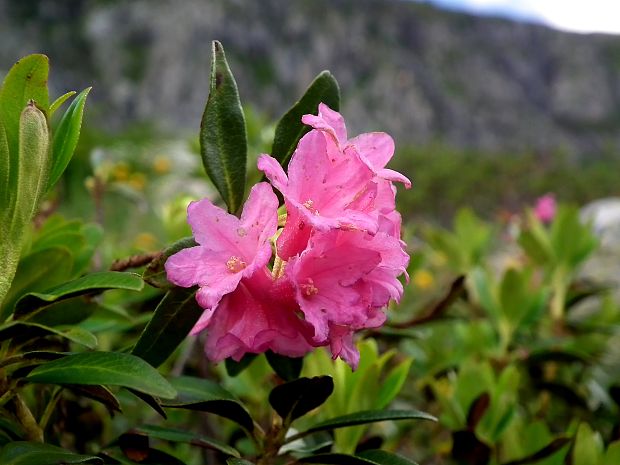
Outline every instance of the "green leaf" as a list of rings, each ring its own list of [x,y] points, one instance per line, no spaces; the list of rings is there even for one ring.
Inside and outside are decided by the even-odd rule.
[[[36,212],[47,182],[49,166],[49,134],[46,117],[32,101],[26,105],[19,118],[18,135],[18,147],[15,158],[11,153],[9,163],[9,175],[8,198],[0,210],[0,236],[3,242],[0,252],[0,302],[5,298],[15,274],[24,239],[27,235],[31,219]]]
[[[298,378],[301,372],[303,365],[303,357],[298,357],[294,358],[277,354],[271,351],[267,351],[265,354],[268,362],[278,376],[286,381],[291,381]]]
[[[254,465],[254,463],[244,459],[235,457],[231,457],[226,460],[227,465]]]
[[[89,398],[101,403],[107,408],[110,413],[117,412],[122,413],[120,403],[116,397],[107,387],[99,385],[68,385],[65,387],[74,392],[75,394]]]
[[[37,383],[62,384],[109,385],[118,385],[163,398],[172,398],[176,395],[176,391],[156,370],[143,360],[130,354],[107,352],[90,352],[70,355],[38,367],[26,378],[30,381]]]
[[[276,412],[288,423],[304,415],[325,402],[333,392],[334,386],[333,379],[329,376],[319,376],[311,378],[300,378],[277,386],[269,393],[269,402]]]
[[[236,83],[227,63],[222,45],[217,41],[212,42],[212,57],[210,87],[210,92],[202,119],[200,133],[200,148],[203,164],[208,176],[213,182],[228,207],[229,212],[233,213],[239,210],[243,199],[245,188],[247,149],[247,140],[244,115],[240,102]]]
[[[226,418],[235,422],[249,432],[253,431],[254,425],[252,418],[243,404],[230,393],[217,384],[209,380],[190,377],[178,377],[171,380],[172,385],[175,387],[179,394],[177,398],[173,401],[165,403],[163,407],[174,408],[180,408],[208,412]]]
[[[377,402],[376,406],[381,409],[386,407],[396,396],[401,390],[407,378],[413,359],[408,357],[391,370],[379,388],[379,392],[377,398]]]
[[[3,465],[40,465],[91,464],[103,464],[103,459],[94,456],[75,454],[62,448],[47,444],[20,441],[16,441],[6,444],[0,451],[0,462]]]
[[[4,219],[10,207],[11,198],[15,189],[11,184],[11,180],[10,171],[13,164],[9,150],[8,142],[2,121],[0,119],[0,211],[6,212],[0,216]]]
[[[616,440],[609,445],[605,454],[604,460],[602,465],[616,465],[620,464],[620,441]]]
[[[65,331],[55,328],[49,327],[36,323],[20,321],[13,321],[0,327],[0,341],[16,338],[20,344],[33,339],[49,335],[58,336],[92,349],[97,346],[97,338],[91,333],[79,327],[72,327]]]
[[[143,278],[147,283],[156,288],[168,289],[176,287],[166,279],[165,263],[170,256],[186,248],[198,246],[193,237],[186,237],[174,243],[162,251],[160,255],[148,264],[143,274]]]
[[[276,159],[284,166],[289,160],[303,135],[311,129],[302,123],[301,119],[304,114],[318,114],[318,103],[324,103],[334,110],[338,112],[340,104],[340,93],[337,81],[329,71],[325,70],[320,73],[312,82],[298,102],[286,112],[277,124],[271,154]]]
[[[333,418],[319,423],[306,430],[289,437],[286,441],[287,443],[312,433],[317,432],[358,425],[390,420],[424,420],[437,421],[437,419],[431,415],[417,410],[366,410]]]
[[[177,287],[167,292],[158,305],[151,319],[145,328],[132,351],[133,354],[145,360],[153,366],[158,367],[170,356],[189,333],[204,311],[197,303],[195,299],[195,289],[188,289]]]
[[[122,272],[106,271],[90,274],[82,277],[56,286],[43,292],[31,292],[21,297],[16,304],[14,314],[14,319],[23,319],[30,320],[36,317],[38,313],[53,303],[79,296],[99,293],[105,290],[116,289],[120,289],[138,291],[142,290],[144,283],[139,275],[132,273]]]
[[[66,248],[62,247],[55,247],[36,252],[28,255],[19,262],[11,287],[6,297],[0,310],[0,321],[4,321],[8,316],[12,314],[16,301],[27,291],[35,291],[44,289],[63,281],[68,278],[72,265],[72,256]]]
[[[45,55],[33,54],[20,59],[8,72],[0,89],[0,119],[5,129],[12,160],[16,159],[18,152],[19,116],[30,100],[34,100],[38,106],[46,110],[49,104],[47,85],[49,70],[49,60]]]
[[[256,358],[257,354],[246,353],[241,359],[240,361],[236,361],[230,358],[225,359],[225,365],[226,371],[229,376],[234,377],[238,375],[246,369]]]
[[[543,459],[553,455],[569,443],[572,441],[568,438],[560,437],[553,440],[547,445],[534,452],[526,457],[505,463],[504,465],[519,465],[534,464],[539,462]],[[616,465],[620,462],[613,462],[608,465]]]
[[[52,116],[59,107],[63,105],[65,101],[76,94],[76,91],[70,91],[60,96],[51,104],[50,105],[48,111],[48,117],[51,119]]]
[[[172,442],[187,443],[196,446],[216,450],[230,456],[236,457],[240,457],[239,451],[219,441],[201,436],[185,431],[153,425],[145,425],[132,429],[134,432],[146,434],[151,437]]]
[[[298,461],[302,463],[308,463],[332,465],[417,465],[416,463],[404,457],[381,450],[368,450],[357,455],[353,455],[334,453],[323,453],[300,458]]]
[[[602,461],[604,448],[602,439],[600,434],[592,429],[587,423],[581,423],[578,428],[572,450],[572,463],[577,464],[597,465]]]
[[[357,454],[358,456],[371,461],[377,464],[384,465],[416,465],[416,463],[400,455],[388,452],[383,450],[374,449],[372,450],[367,450]]]
[[[152,395],[141,392],[134,389],[129,388],[128,391],[132,394],[137,397],[144,402],[163,418],[167,420],[167,415],[161,404],[160,400]]]
[[[60,178],[70,161],[74,153],[80,134],[84,109],[87,97],[92,87],[83,90],[74,100],[64,114],[56,130],[55,128],[52,146],[52,163],[50,169],[50,173],[49,182],[46,188],[51,189]]]

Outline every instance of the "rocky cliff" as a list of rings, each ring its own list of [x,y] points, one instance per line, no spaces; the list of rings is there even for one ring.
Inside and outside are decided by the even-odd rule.
[[[35,0],[23,2],[0,0],[0,76],[21,55],[37,51],[48,53],[53,63],[52,87],[58,92],[93,84],[99,122],[116,128],[131,120],[154,119],[173,128],[196,128],[207,96],[211,39],[222,40],[243,99],[276,119],[321,69],[330,69],[340,82],[343,95],[343,110],[354,132],[380,128],[392,133],[400,144],[426,144],[438,140],[454,147],[499,152],[535,150],[543,153],[558,149],[583,157],[620,149],[620,36],[580,35],[555,31],[541,26],[442,11],[424,4],[395,0],[139,0],[135,1]]]

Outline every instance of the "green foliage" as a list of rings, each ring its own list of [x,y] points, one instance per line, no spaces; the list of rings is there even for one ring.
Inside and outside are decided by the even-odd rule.
[[[132,350],[132,354],[140,357],[153,366],[158,367],[167,359],[187,336],[192,328],[204,311],[197,303],[195,299],[195,290],[176,287],[167,292],[156,308],[152,317]]]
[[[63,116],[54,134],[52,145],[52,163],[50,170],[48,189],[53,187],[57,182],[69,163],[72,157],[78,142],[86,99],[91,89],[90,87],[81,92],[73,101]]]
[[[227,63],[222,45],[217,41],[213,41],[211,70],[210,91],[209,96],[202,119],[200,134],[200,149],[204,167],[209,177],[213,182],[228,207],[229,212],[234,213],[240,209],[244,194],[246,177],[247,141],[244,117],[240,102],[236,83]]]
[[[99,465],[104,463],[100,457],[75,454],[58,447],[52,445],[18,441],[6,444],[0,451],[0,462],[6,465],[48,465],[71,464],[92,464]]]
[[[92,385],[113,385],[127,387],[148,394],[165,398],[173,398],[176,394],[175,389],[152,367],[141,359],[129,354],[106,352],[87,352],[68,355],[35,368],[26,378],[31,382],[38,383]]]
[[[281,165],[286,166],[296,147],[301,137],[311,129],[300,120],[304,114],[317,114],[319,104],[324,103],[334,110],[338,111],[340,104],[340,93],[337,81],[329,71],[323,71],[312,82],[298,102],[281,117],[276,127],[271,154]]]

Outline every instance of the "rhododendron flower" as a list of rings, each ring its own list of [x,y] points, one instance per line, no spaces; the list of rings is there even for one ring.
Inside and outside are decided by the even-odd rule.
[[[362,134],[347,141],[347,132],[344,120],[340,114],[321,102],[319,106],[318,116],[312,115],[304,115],[301,120],[306,124],[329,135],[341,151],[353,148],[362,161],[373,171],[378,178],[404,183],[407,188],[411,187],[411,181],[399,172],[385,168],[394,153],[394,142],[391,136],[382,132],[375,132]]]
[[[547,194],[537,199],[536,204],[534,210],[535,215],[540,221],[544,223],[548,223],[552,222],[555,216],[556,212],[556,202],[555,198],[553,194]]]
[[[205,348],[208,357],[216,363],[230,357],[238,361],[247,353],[261,353],[268,350],[291,357],[301,357],[314,348],[310,343],[313,331],[309,324],[297,316],[296,311],[298,307],[294,299],[290,283],[282,279],[274,281],[266,267],[247,278],[242,279],[236,289],[222,298],[217,310],[210,320]],[[197,325],[191,332],[196,334],[202,329]]]
[[[253,187],[244,208],[240,219],[226,212],[207,199],[191,203],[188,208],[188,220],[198,246],[182,250],[169,258],[165,265],[168,278],[172,283],[184,287],[198,285],[197,300],[202,307],[213,312],[221,298],[235,289],[243,277],[249,277],[258,269],[265,266],[271,258],[272,251],[269,239],[276,233],[278,200],[268,183],[259,183]],[[203,316],[200,325],[208,324],[208,318]]]
[[[287,211],[285,224],[276,241],[276,253],[271,272],[268,267],[272,254],[270,239],[276,236],[278,202],[271,188],[265,182],[254,186],[239,219],[216,207],[208,199],[193,203],[188,207],[188,219],[199,246],[183,250],[171,257],[165,265],[169,281],[184,287],[198,285],[197,301],[206,310],[193,328],[192,333],[207,332],[205,349],[209,358],[217,362],[229,357],[238,360],[246,353],[259,353],[269,350],[292,357],[301,356],[318,346],[329,346],[334,358],[341,357],[355,370],[359,361],[359,353],[354,342],[355,333],[364,329],[380,327],[385,321],[384,309],[390,301],[399,301],[404,290],[398,277],[405,273],[409,258],[401,237],[401,217],[395,208],[395,180],[410,188],[410,181],[400,173],[384,168],[395,152],[392,138],[384,133],[367,133],[348,140],[343,116],[321,103],[318,115],[305,115],[301,120],[313,128],[300,141],[290,160],[287,172],[270,155],[260,155],[258,165],[272,185],[282,193]]]

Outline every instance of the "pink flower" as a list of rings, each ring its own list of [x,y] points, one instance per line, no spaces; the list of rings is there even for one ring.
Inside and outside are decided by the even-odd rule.
[[[382,310],[391,299],[399,301],[404,289],[397,278],[405,271],[409,258],[402,248],[399,240],[383,233],[372,235],[359,231],[333,231],[313,234],[306,249],[298,256],[291,259],[286,268],[286,275],[295,287],[297,301],[306,320],[314,329],[313,343],[317,345],[329,343],[334,357],[342,356],[352,367],[356,367],[359,356],[352,342],[353,331],[381,326],[385,320]]]
[[[411,181],[400,173],[385,167],[394,154],[394,141],[387,133],[380,132],[365,133],[347,141],[347,132],[344,120],[340,114],[331,109],[322,102],[319,106],[318,116],[312,115],[304,115],[301,121],[317,130],[323,131],[337,146],[340,151],[354,150],[360,158],[375,174],[377,178],[391,181],[402,182],[407,188],[411,188]]]
[[[264,172],[270,181],[284,196],[289,217],[294,221],[287,222],[281,243],[279,240],[279,256],[286,260],[304,249],[309,233],[306,227],[322,231],[341,228],[350,229],[360,229],[375,233],[378,228],[378,221],[373,212],[357,205],[365,199],[370,199],[375,196],[376,184],[372,183],[373,173],[359,158],[346,153],[329,154],[327,143],[323,134],[318,131],[311,131],[301,139],[288,167],[288,176],[277,161],[268,155],[260,155],[257,167]]]
[[[556,213],[556,202],[555,198],[553,194],[547,194],[537,199],[536,204],[534,210],[535,215],[541,222],[546,223],[551,223]]]
[[[218,362],[230,357],[238,361],[247,353],[262,353],[268,350],[291,357],[301,357],[314,348],[309,342],[312,336],[312,327],[295,314],[298,308],[289,283],[282,279],[274,281],[267,269],[263,268],[248,278],[244,278],[233,292],[223,297],[217,310],[210,321],[205,347],[207,355],[212,362]],[[198,333],[200,329],[197,325],[191,333]]]
[[[410,188],[410,181],[398,172],[385,168],[394,153],[393,139],[385,133],[367,133],[348,140],[344,118],[321,103],[318,116],[305,115],[302,120],[313,127],[300,141],[289,163],[287,174],[274,158],[264,154],[259,157],[258,167],[283,195],[287,212],[286,222],[276,241],[277,263],[272,272],[267,268],[272,256],[271,239],[276,235],[278,201],[268,183],[258,183],[251,191],[240,219],[213,205],[207,198],[188,206],[188,219],[198,245],[171,256],[166,264],[168,280],[182,287],[199,286],[196,299],[205,311],[192,330],[192,334],[207,331],[205,350],[211,360],[217,362],[230,357],[238,361],[245,353],[259,353],[269,350],[291,357],[301,356],[318,346],[329,346],[334,358],[341,357],[355,370],[360,359],[354,340],[355,332],[381,326],[386,318],[383,310],[391,300],[400,301],[404,289],[398,278],[404,273],[409,260],[401,234],[401,217],[395,208],[395,180]]]
[[[253,187],[244,208],[240,219],[215,206],[207,199],[191,203],[188,208],[188,220],[198,246],[182,250],[169,258],[165,265],[168,280],[181,287],[199,286],[197,301],[207,311],[199,323],[203,327],[207,325],[211,315],[223,296],[235,290],[242,278],[250,277],[255,271],[265,266],[271,258],[272,251],[269,239],[276,233],[278,200],[268,183],[259,183]]]

